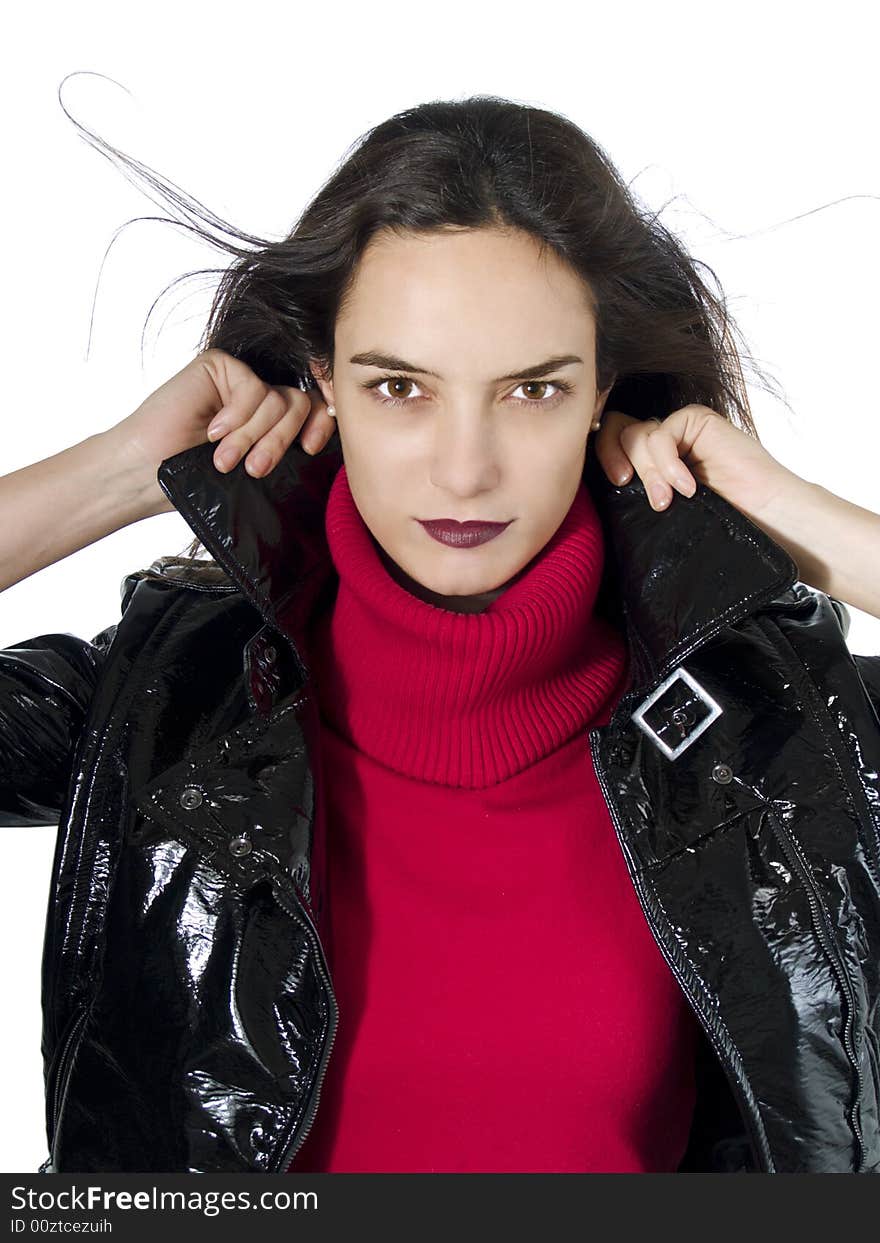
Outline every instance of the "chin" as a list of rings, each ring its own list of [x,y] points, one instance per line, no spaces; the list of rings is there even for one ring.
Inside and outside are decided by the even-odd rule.
[[[441,595],[453,597],[465,597],[478,596],[494,591],[507,582],[511,575],[497,576],[497,575],[464,579],[460,576],[447,578],[437,577],[429,577],[427,581],[420,579],[419,581],[431,591]]]

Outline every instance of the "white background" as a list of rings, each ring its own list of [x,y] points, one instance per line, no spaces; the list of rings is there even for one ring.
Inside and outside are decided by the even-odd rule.
[[[880,160],[876,138],[876,31],[869,30],[871,7],[851,0],[826,8],[783,3],[590,5],[396,4],[373,0],[366,6],[149,2],[141,7],[91,3],[16,6],[6,15],[0,78],[4,125],[3,268],[3,403],[0,474],[42,459],[120,420],[193,356],[213,288],[203,279],[171,290],[154,311],[141,353],[141,329],[152,302],[170,281],[189,270],[225,265],[226,257],[157,222],[125,227],[100,266],[116,230],[134,216],[164,214],[80,137],[57,100],[61,79],[74,70],[95,70],[121,84],[83,75],[64,84],[64,104],[83,124],[178,184],[225,219],[263,237],[280,237],[360,133],[391,113],[426,99],[489,92],[564,112],[600,142],[643,201],[655,208],[672,199],[661,218],[715,271],[756,359],[779,381],[796,415],[752,386],[753,412],[765,446],[789,467],[859,505],[879,512],[876,360]],[[0,1170],[35,1171],[45,1155],[39,1001],[39,965],[55,829],[5,829],[1,901],[5,1125],[0,1130]],[[185,547],[191,535],[176,512],[130,526],[3,592],[0,647],[54,629],[90,637],[119,617],[119,585],[125,573]],[[849,645],[854,652],[880,652],[880,621],[853,609]]]

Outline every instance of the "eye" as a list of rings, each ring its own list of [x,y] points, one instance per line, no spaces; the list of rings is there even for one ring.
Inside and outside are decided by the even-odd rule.
[[[364,388],[376,391],[377,398],[383,404],[393,406],[401,406],[409,404],[415,399],[400,394],[400,389],[418,385],[415,380],[405,375],[383,376],[363,384]],[[520,389],[545,389],[551,386],[555,391],[548,397],[535,397],[513,398],[514,401],[523,406],[554,405],[572,390],[572,385],[566,381],[530,380],[521,383],[514,393]],[[397,390],[396,395],[384,394],[380,391],[386,384]]]
[[[410,377],[402,376],[387,376],[364,384],[365,388],[379,392],[380,388],[386,384],[404,387],[416,384]],[[395,396],[386,396],[380,393],[379,398],[384,404],[393,405],[399,405],[408,404],[408,398],[401,397],[399,393]]]
[[[550,386],[558,390],[549,398],[544,397],[534,401],[532,398],[516,399],[532,405],[549,405],[554,403],[556,398],[563,394],[570,393],[572,386],[564,381],[532,380],[524,382],[518,387],[522,389],[546,388]]]

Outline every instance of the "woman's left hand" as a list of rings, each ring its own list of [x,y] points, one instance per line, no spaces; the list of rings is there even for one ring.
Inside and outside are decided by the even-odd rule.
[[[640,420],[618,411],[605,411],[599,431],[595,433],[594,449],[600,464],[614,484],[628,483],[634,469],[644,484],[653,508],[660,510],[667,508],[675,488],[688,498],[695,493],[697,481],[712,489],[754,521],[799,479],[753,438],[707,406],[690,404],[668,415],[664,420]]]

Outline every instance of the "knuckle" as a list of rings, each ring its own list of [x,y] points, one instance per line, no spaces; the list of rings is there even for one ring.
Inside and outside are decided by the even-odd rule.
[[[279,455],[283,448],[279,443],[277,436],[267,434],[260,438],[257,444],[258,449],[261,454],[266,453],[269,458],[273,460]]]
[[[278,421],[278,426],[283,427],[285,435],[290,439],[307,424],[306,416],[308,411],[301,408],[298,403],[290,403],[286,407]]]
[[[254,412],[265,399],[271,387],[251,371],[241,380],[241,385]]]
[[[309,406],[309,395],[296,386],[279,386],[278,390],[285,402],[286,408],[292,408],[298,406]]]
[[[638,439],[640,423],[637,421],[631,423],[627,423],[621,430],[619,436],[620,442],[629,445],[633,444]]]
[[[258,436],[248,422],[229,436],[228,439],[236,448],[240,452],[245,452],[250,449],[257,440]]]
[[[274,417],[279,418],[286,412],[288,405],[287,398],[276,388],[271,388],[265,400],[268,413]]]

